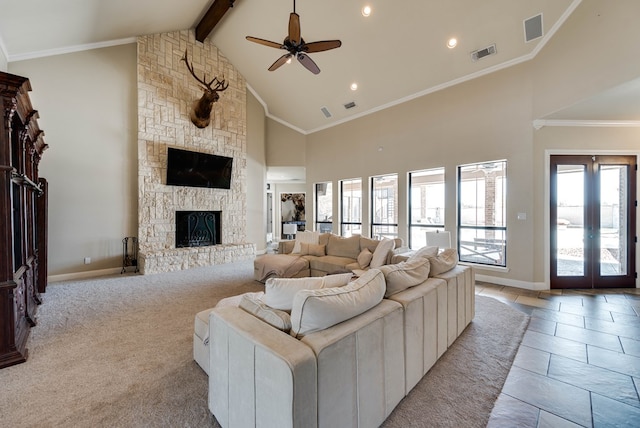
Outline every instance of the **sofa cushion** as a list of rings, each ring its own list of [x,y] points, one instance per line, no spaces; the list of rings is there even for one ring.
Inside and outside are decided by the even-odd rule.
[[[430,263],[428,258],[418,257],[413,258],[401,263],[382,266],[380,269],[385,278],[386,284],[386,289],[385,298],[411,287],[418,285],[428,279],[430,270]]]
[[[295,337],[300,338],[307,334],[327,328],[356,316],[368,310],[378,304],[383,299],[385,291],[385,281],[382,272],[376,269],[371,269],[356,280],[343,287],[309,290],[301,290],[295,295],[291,315],[292,326],[291,335]]]
[[[352,273],[344,273],[346,274],[334,275],[326,277],[285,278],[271,278],[266,281],[264,296],[261,298],[264,303],[272,308],[287,311],[291,310],[294,297],[298,291],[308,289],[319,289],[327,287],[336,287],[346,285],[352,278]]]
[[[355,259],[330,255],[319,257],[309,258],[309,265],[311,270],[315,270],[325,272],[327,273],[343,269],[347,269],[347,265],[355,262]]]
[[[291,328],[291,319],[289,313],[276,309],[272,308],[265,304],[261,299],[251,295],[243,295],[239,305],[240,308],[251,314],[270,325],[282,331],[289,332]]]
[[[343,237],[331,234],[329,237],[326,250],[327,255],[350,258],[355,260],[357,258],[360,251],[360,235],[354,235],[350,237]]]
[[[316,256],[316,257],[325,255],[325,245],[319,244],[304,243],[300,243],[300,250],[299,255],[305,255]]]
[[[301,254],[301,243],[312,244],[319,244],[319,232],[315,231],[304,231],[302,232],[298,232],[296,235],[294,247],[291,254]]]
[[[456,249],[445,249],[443,252],[435,256],[429,257],[429,259],[431,266],[430,276],[434,277],[450,270],[454,268],[458,263],[458,253]]]
[[[362,236],[360,238],[360,249],[362,250],[366,248],[367,249],[372,253],[374,252],[377,246],[380,241],[378,240]]]
[[[381,240],[373,253],[372,259],[370,263],[370,268],[378,268],[386,264],[390,252],[394,249],[395,245],[395,240],[384,238],[386,239]]]
[[[364,269],[368,267],[369,266],[373,256],[373,254],[368,248],[364,248],[360,253],[357,258],[357,262],[359,266],[360,269]]]

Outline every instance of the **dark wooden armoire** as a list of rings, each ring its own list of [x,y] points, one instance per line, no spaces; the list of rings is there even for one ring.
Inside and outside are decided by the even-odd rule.
[[[0,125],[0,368],[6,367],[26,361],[27,355],[26,343],[30,328],[36,325],[37,306],[41,303],[41,293],[45,292],[47,275],[47,182],[37,174],[43,151],[47,148],[37,122],[38,114],[32,107],[29,95],[31,87],[27,78],[0,72],[0,100],[2,108],[2,121]]]

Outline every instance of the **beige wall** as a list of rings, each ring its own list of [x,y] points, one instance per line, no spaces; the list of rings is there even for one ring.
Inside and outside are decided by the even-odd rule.
[[[246,231],[247,241],[255,243],[257,253],[264,252],[266,248],[266,170],[265,166],[266,148],[266,124],[265,110],[251,92],[247,90],[247,183],[246,187],[247,195],[247,227]]]
[[[399,177],[399,234],[407,243],[407,174],[411,171],[445,166],[446,196],[445,223],[455,239],[456,211],[456,166],[468,163],[507,159],[509,175],[507,211],[509,242],[531,242],[533,238],[532,221],[515,221],[518,212],[532,213],[532,171],[531,77],[519,66],[418,99],[336,127],[307,136],[307,157],[314,161],[307,164],[307,192],[312,192],[314,182],[333,181],[336,190],[338,180],[360,177],[366,189],[370,176],[388,173],[398,173]],[[507,275],[514,280],[529,281],[532,277],[532,251],[514,246],[508,247],[509,273],[492,271],[492,275]],[[364,217],[363,231],[369,230],[369,219]],[[334,204],[334,218],[338,218],[337,204]],[[312,213],[312,200],[307,204],[308,212]],[[368,213],[368,204],[364,204],[363,212]]]
[[[306,163],[305,140],[305,136],[296,131],[289,128],[272,119],[268,118],[266,121],[267,143],[266,160],[268,166],[302,166]]]
[[[29,77],[33,88],[31,95],[33,104],[40,114],[39,124],[45,133],[45,140],[50,147],[44,154],[39,173],[49,180],[49,275],[54,275],[121,267],[122,237],[137,235],[137,213],[136,44],[120,46],[10,63],[8,68],[11,73]],[[92,257],[91,265],[83,264],[84,257]]]

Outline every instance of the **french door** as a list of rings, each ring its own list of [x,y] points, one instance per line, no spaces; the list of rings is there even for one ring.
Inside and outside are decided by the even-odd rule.
[[[550,157],[550,245],[550,274],[551,288],[622,288],[635,287],[636,205],[636,156],[601,156],[559,155]]]

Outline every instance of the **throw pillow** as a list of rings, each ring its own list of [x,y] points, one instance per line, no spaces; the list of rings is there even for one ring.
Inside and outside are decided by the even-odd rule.
[[[326,250],[328,255],[356,259],[360,251],[360,235],[354,235],[350,237],[344,237],[336,235],[330,235],[328,241]]]
[[[410,258],[421,257],[427,258],[436,256],[438,253],[439,248],[436,246],[425,246],[416,251],[413,255],[410,256]]]
[[[244,295],[241,300],[239,306],[242,309],[277,329],[287,332],[289,332],[291,328],[291,322],[290,315],[283,311],[271,308],[259,299],[254,296],[248,295]]]
[[[354,317],[368,310],[378,304],[383,299],[385,291],[385,282],[383,274],[377,268],[368,271],[355,281],[343,287],[300,291],[295,296],[291,313],[292,328],[290,334],[296,338],[300,338],[310,333],[322,330]]]
[[[369,266],[373,256],[373,254],[368,248],[364,248],[360,253],[358,256],[357,261],[360,268],[360,269],[364,269],[368,267]]]
[[[436,276],[446,272],[454,268],[458,263],[458,254],[456,249],[446,249],[438,255],[433,257],[429,257],[429,261],[431,266],[430,276]]]
[[[271,278],[266,281],[264,295],[262,299],[264,303],[272,308],[287,311],[292,309],[293,300],[296,293],[301,290],[317,289],[344,286],[351,280],[353,274],[349,273],[322,277],[290,278]]]
[[[269,278],[265,284],[265,294],[262,299],[263,302],[272,308],[287,311],[291,310],[294,295],[300,290],[309,289],[317,289],[322,288],[323,284],[322,276],[305,278]]]
[[[380,241],[372,255],[372,259],[369,265],[370,268],[378,268],[382,266],[386,263],[389,253],[394,249],[395,245],[394,240],[385,238]]]
[[[305,231],[301,232],[298,232],[296,235],[294,247],[291,254],[301,254],[301,243],[314,244],[318,244],[319,236],[319,232],[315,231]]]
[[[323,281],[323,288],[327,288],[340,287],[347,285],[351,280],[353,276],[352,272],[347,272],[345,273],[333,274],[322,277]]]
[[[429,258],[418,257],[396,264],[392,264],[379,267],[385,278],[386,286],[385,298],[406,289],[422,283],[429,278],[430,266]]]

